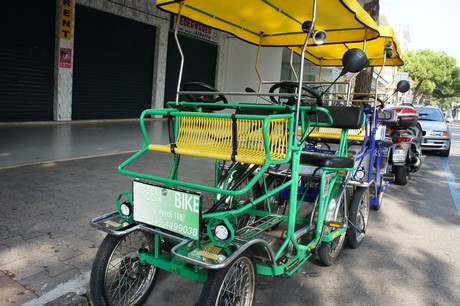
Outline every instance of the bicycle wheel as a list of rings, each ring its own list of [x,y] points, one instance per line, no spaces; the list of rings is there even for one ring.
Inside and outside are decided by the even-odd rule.
[[[262,210],[266,212],[270,212],[274,214],[284,214],[286,210],[288,199],[282,197],[281,192],[279,192],[274,195],[263,202]],[[278,187],[284,182],[284,178],[276,175],[269,175],[266,180],[266,188],[267,193],[273,190]],[[277,228],[280,223],[276,223],[278,224],[273,225],[271,229],[273,230]]]
[[[380,191],[382,192],[378,192],[376,199],[376,204],[374,205],[372,205],[373,210],[377,211],[380,210],[381,206],[382,206],[383,200],[384,191]]]
[[[380,180],[381,181],[380,185],[374,185],[375,191],[375,201],[373,205],[370,206],[376,211],[380,210],[381,206],[382,208],[383,201],[383,197],[385,190],[386,189],[380,190],[382,187],[386,182],[385,182],[382,177]]]
[[[346,238],[346,233],[342,234],[330,242],[325,243],[325,242],[321,243],[318,249],[318,255],[321,263],[327,266],[331,266],[334,263],[342,249]],[[341,202],[337,205],[340,205],[337,215],[335,219],[329,221],[335,221],[341,223],[345,223],[345,217],[343,211],[343,207],[345,204],[345,200],[343,196]],[[335,229],[335,228],[330,227],[324,230],[328,233]],[[336,199],[332,200],[336,202]]]
[[[151,234],[146,233],[139,231],[135,231],[123,236],[119,236],[107,235],[103,241],[97,253],[92,269],[90,283],[90,293],[94,305],[142,305],[150,294],[154,286],[159,273],[159,268],[149,265],[142,266],[139,262],[138,252],[153,252],[153,238]]]
[[[220,270],[213,270],[209,272],[207,279],[203,287],[198,304],[196,305],[205,306],[236,305],[247,306],[252,305],[255,300],[255,294],[256,274],[254,257],[250,251],[246,250],[239,256],[235,260],[235,261],[225,268]]]
[[[378,211],[382,206],[384,193],[387,188],[387,183],[384,178],[385,175],[388,175],[389,171],[389,166],[388,162],[389,156],[389,150],[380,148],[379,153],[376,160],[376,163],[380,163],[380,169],[382,169],[379,176],[375,176],[375,182],[373,185],[373,191],[371,197],[374,201],[371,206],[373,210]],[[379,180],[379,184],[375,183]]]
[[[361,243],[363,241],[368,224],[369,216],[369,207],[370,203],[369,192],[368,188],[362,187],[357,187],[354,192],[351,200],[349,212],[349,223],[351,223],[347,231],[347,240],[350,247],[354,249],[358,247]]]
[[[251,168],[251,165],[242,165],[240,164],[235,166],[235,170],[231,170],[221,182],[218,187],[233,190],[241,189],[245,187],[253,176],[252,174],[248,175],[247,171]],[[251,202],[260,196],[260,185],[256,182],[248,192],[242,195],[238,196],[230,197],[226,197],[223,209],[228,210],[237,209]],[[257,216],[245,214],[238,217],[237,230],[242,228],[255,221]],[[255,208],[262,209],[262,205],[260,204]]]

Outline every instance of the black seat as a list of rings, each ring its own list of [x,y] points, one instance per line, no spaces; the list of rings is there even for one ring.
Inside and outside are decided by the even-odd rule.
[[[300,159],[300,164],[306,164],[318,167],[341,168],[354,168],[354,159],[350,157],[339,157],[316,152],[301,152]]]
[[[364,120],[364,113],[361,108],[357,107],[341,107],[327,106],[323,108],[325,108],[328,110],[333,120],[331,127],[335,128],[348,129],[358,129],[362,127]],[[330,122],[324,112],[309,112],[307,115],[309,120],[312,122],[326,123]]]

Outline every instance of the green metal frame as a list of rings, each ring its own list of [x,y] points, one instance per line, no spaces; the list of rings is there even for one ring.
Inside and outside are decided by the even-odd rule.
[[[217,195],[235,197],[240,196],[248,192],[257,182],[263,178],[269,167],[278,164],[291,164],[291,173],[283,184],[248,203],[230,211],[219,211],[202,214],[202,222],[207,225],[201,229],[211,237],[210,242],[218,248],[229,258],[232,254],[232,248],[244,247],[244,243],[235,240],[235,231],[231,228],[229,241],[223,242],[217,240],[212,234],[212,224],[222,222],[229,227],[236,218],[244,214],[252,214],[256,216],[263,217],[270,213],[255,209],[256,205],[267,200],[280,191],[288,188],[290,192],[289,209],[288,215],[280,217],[287,223],[286,237],[281,246],[274,255],[274,264],[270,265],[257,263],[257,273],[274,276],[285,275],[292,275],[313,253],[317,246],[323,242],[329,242],[339,235],[345,233],[346,228],[339,228],[326,235],[323,231],[328,205],[332,197],[337,196],[339,189],[344,188],[347,178],[347,174],[353,168],[322,168],[322,173],[319,179],[320,183],[318,205],[318,212],[313,239],[306,245],[299,243],[294,236],[296,224],[308,224],[307,220],[297,217],[297,213],[301,206],[303,199],[297,200],[298,188],[298,181],[301,152],[305,144],[305,139],[299,140],[294,129],[294,121],[295,107],[263,105],[225,104],[226,108],[234,110],[244,108],[271,110],[275,114],[269,115],[235,115],[236,118],[264,120],[263,129],[263,136],[265,148],[267,155],[266,161],[241,189],[233,190],[223,189],[217,186],[219,160],[215,162],[215,177],[214,186],[209,186],[181,180],[179,175],[180,155],[175,154],[171,171],[168,177],[164,177],[128,170],[129,165],[148,151],[149,140],[145,123],[146,116],[188,116],[222,118],[231,118],[231,114],[200,112],[201,108],[214,105],[210,103],[201,103],[181,102],[180,106],[188,111],[182,111],[172,108],[147,110],[142,113],[140,119],[140,125],[144,140],[143,147],[119,166],[118,170],[121,174],[140,179],[161,183],[169,187],[180,187],[215,193],[214,201],[218,199]],[[154,265],[164,270],[201,283],[205,282],[209,270],[200,268],[200,264],[182,261],[169,254],[163,254],[159,252],[162,242],[159,235],[155,235],[155,249],[153,254],[141,253],[139,257],[142,264]],[[268,143],[268,120],[277,118],[289,118],[289,131],[288,150],[285,161],[276,161],[271,159]],[[326,109],[316,106],[316,111],[327,113],[329,122],[317,123],[309,122],[306,116],[302,116],[299,125],[302,131],[307,131],[314,126],[331,126],[332,118]],[[190,257],[194,250],[201,248],[203,241],[191,241],[177,250],[177,254],[186,257]],[[346,157],[348,153],[347,136],[349,130],[343,129],[341,139],[336,155],[340,157]],[[119,210],[121,198],[125,197],[132,200],[132,193],[122,193],[117,200],[117,209]],[[289,256],[284,256],[289,245],[294,246],[295,252]],[[301,111],[305,113],[313,109],[309,106],[302,106]],[[253,234],[249,232],[243,238],[247,240],[252,239]],[[178,120],[176,120],[174,131],[177,137]],[[175,246],[179,246],[177,241],[171,241]]]

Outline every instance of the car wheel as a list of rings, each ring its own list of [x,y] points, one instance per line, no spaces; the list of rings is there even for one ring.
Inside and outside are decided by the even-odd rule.
[[[449,148],[447,150],[443,150],[439,151],[440,156],[444,157],[448,157],[450,154],[450,140],[449,142]]]

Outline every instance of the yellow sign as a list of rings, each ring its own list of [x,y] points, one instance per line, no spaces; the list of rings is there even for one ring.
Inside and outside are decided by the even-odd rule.
[[[60,38],[70,40],[72,37],[73,12],[73,0],[61,0],[61,5],[60,26]]]

